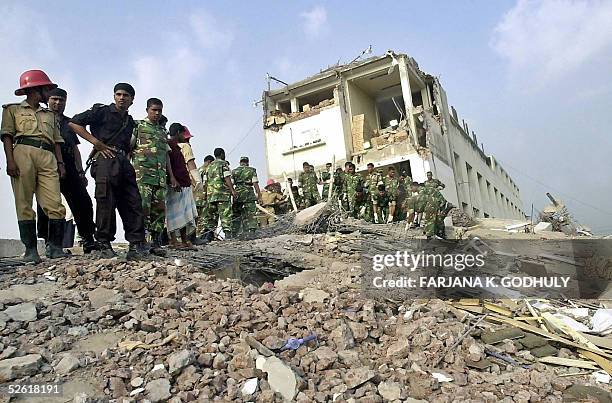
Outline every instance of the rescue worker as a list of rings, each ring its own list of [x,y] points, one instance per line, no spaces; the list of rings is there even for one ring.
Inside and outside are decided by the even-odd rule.
[[[334,173],[333,176],[333,182],[332,197],[335,201],[339,200],[342,194],[342,186],[343,172],[341,167],[338,167]]]
[[[437,188],[425,185],[419,196],[420,201],[423,205],[424,221],[424,233],[429,240],[434,236],[444,238],[444,221],[445,207],[447,206],[447,202]]]
[[[208,166],[205,177],[206,197],[209,204],[208,227],[208,231],[205,236],[206,241],[211,241],[215,238],[213,233],[216,228],[218,223],[214,218],[219,217],[221,221],[221,225],[227,239],[232,238],[232,196],[235,200],[238,196],[231,182],[231,172],[225,158],[225,151],[221,148],[216,148],[214,151],[215,160]]]
[[[387,223],[391,223],[394,219],[397,202],[398,192],[398,188],[399,184],[398,180],[395,176],[396,171],[394,167],[390,166],[388,169],[387,175],[384,180],[385,188],[387,193],[389,197],[389,209],[387,219]]]
[[[241,231],[252,233],[257,229],[257,221],[255,216],[257,212],[256,201],[261,201],[261,194],[256,169],[249,166],[249,158],[245,156],[241,156],[239,162],[239,166],[232,171],[232,177],[237,195],[233,204],[233,234],[238,235]]]
[[[344,182],[344,191],[346,198],[349,213],[355,218],[358,218],[355,216],[356,206],[356,192],[357,188],[363,188],[363,179],[361,175],[355,172],[355,165],[349,161],[348,171],[345,175]]]
[[[197,193],[196,198],[196,204],[198,216],[197,221],[196,236],[198,240],[205,242],[205,235],[208,230],[207,225],[208,213],[208,203],[204,186],[202,186],[202,190]],[[207,155],[204,159],[203,165],[198,169],[198,174],[202,179],[202,183],[204,183],[204,180],[208,166],[214,161],[214,157],[211,155]],[[218,217],[216,217],[216,221],[218,222]]]
[[[82,165],[82,158],[78,147],[79,141],[76,135],[68,126],[69,118],[64,115],[67,97],[67,92],[59,87],[50,91],[48,104],[50,110],[56,113],[59,123],[60,133],[64,141],[61,145],[62,156],[67,175],[60,179],[60,189],[73,215],[82,243],[83,252],[87,255],[98,248],[94,238],[95,226],[93,219],[93,204],[87,190],[87,180]],[[49,240],[48,227],[49,220],[41,206],[37,202],[38,230],[38,237],[45,239],[47,245]]]
[[[167,173],[171,176],[171,169],[169,157],[168,132],[159,122],[162,115],[163,107],[162,100],[150,97],[147,101],[146,111],[147,115],[145,119],[138,121],[134,132],[135,148],[132,152],[132,161],[136,175],[136,179],[140,195],[141,195],[145,229],[150,237],[151,243],[150,253],[160,256],[167,255],[161,248],[161,238],[165,225],[166,201],[167,187],[166,183]]]
[[[128,158],[133,130],[137,126],[127,111],[134,101],[135,89],[129,83],[117,83],[114,88],[114,103],[107,105],[95,104],[88,110],[74,116],[69,125],[79,136],[93,144],[91,174],[95,181],[96,215],[96,238],[100,245],[100,254],[107,258],[115,256],[111,243],[115,238],[116,228],[115,209],[119,212],[125,232],[125,238],[129,243],[127,260],[139,260],[148,257],[148,252],[145,242],[144,218],[141,198],[136,181],[135,171]],[[85,129],[89,124],[91,133]]]
[[[426,172],[427,180],[423,184],[427,187],[433,187],[438,190],[441,190],[445,188],[445,185],[438,179],[434,179],[431,171]]]
[[[390,223],[389,217],[390,215],[390,210],[391,196],[387,190],[384,184],[379,184],[376,192],[373,196],[374,212],[374,217],[375,223]]]
[[[323,201],[327,201],[329,196],[329,190],[331,183],[332,175],[331,171],[332,165],[331,163],[326,163],[326,166],[325,171],[321,172],[320,175],[319,180],[319,184],[323,185],[322,194],[322,199]]]
[[[316,204],[321,200],[318,190],[317,184],[318,180],[316,173],[312,170],[312,166],[307,162],[303,162],[303,172],[300,173],[298,179],[298,185],[302,192],[302,196],[303,208],[307,208]]]
[[[287,200],[286,196],[283,196],[274,180],[269,179],[263,192],[261,192],[261,206],[267,211],[272,214],[276,215],[282,213],[284,209],[286,209],[287,204]],[[263,216],[263,225],[268,225],[276,219],[268,215]]]
[[[422,213],[424,206],[419,196],[421,189],[421,185],[417,182],[412,182],[410,188],[409,194],[404,201],[402,208],[406,212],[407,218],[407,222],[406,229],[410,228],[414,228],[419,226],[418,219],[420,213]]]
[[[49,91],[57,87],[42,70],[29,70],[20,75],[20,86],[15,92],[16,96],[26,95],[26,99],[20,103],[3,105],[2,120],[0,127],[0,138],[3,144],[7,162],[7,173],[11,179],[21,240],[26,250],[22,261],[36,264],[42,262],[37,250],[36,215],[32,207],[34,195],[49,219],[48,229],[49,245],[45,255],[50,258],[57,258],[67,256],[62,249],[64,232],[65,212],[61,199],[59,178],[65,176],[65,166],[60,146],[64,141],[60,133],[57,115],[39,104],[48,102]]]
[[[383,183],[383,176],[380,170],[374,170],[374,163],[368,163],[367,166],[366,180],[365,181],[364,186],[367,192],[367,209],[366,216],[371,218],[372,221],[374,215],[373,198],[377,191],[378,185]]]

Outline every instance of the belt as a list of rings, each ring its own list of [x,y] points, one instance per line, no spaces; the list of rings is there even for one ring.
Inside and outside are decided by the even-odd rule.
[[[40,148],[53,153],[55,151],[54,146],[45,141],[41,140],[37,140],[33,138],[25,137],[19,137],[15,140],[15,144],[19,144],[26,145],[38,148]]]

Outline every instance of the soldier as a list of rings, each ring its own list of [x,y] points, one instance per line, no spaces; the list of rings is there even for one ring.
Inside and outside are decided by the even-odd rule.
[[[398,191],[399,182],[395,176],[396,171],[394,167],[389,167],[387,175],[384,180],[385,188],[387,193],[389,197],[389,211],[387,220],[387,224],[393,222],[397,203]]]
[[[148,249],[145,243],[144,218],[141,198],[136,181],[135,171],[128,158],[133,130],[137,126],[127,111],[133,102],[136,90],[128,83],[117,83],[114,88],[114,103],[107,105],[95,104],[88,110],[74,116],[69,125],[79,136],[93,144],[94,148],[90,160],[93,161],[91,174],[95,181],[97,239],[100,245],[100,254],[107,258],[115,256],[111,243],[115,238],[116,226],[115,209],[119,212],[125,232],[125,238],[129,243],[127,260],[139,260],[148,257]],[[86,125],[90,126],[91,133],[85,129]]]
[[[374,213],[374,217],[375,223],[384,223],[385,221],[390,224],[391,220],[389,220],[390,212],[391,195],[386,189],[384,184],[380,184],[377,188],[377,192],[373,196]]]
[[[320,173],[319,184],[323,185],[322,194],[322,199],[323,201],[327,201],[329,196],[329,189],[331,182],[331,176],[332,176],[331,172],[332,164],[330,163],[326,163],[326,170]]]
[[[196,234],[198,240],[206,242],[205,235],[208,231],[207,225],[208,213],[208,203],[204,186],[202,188],[196,195],[196,205],[198,214]],[[204,159],[203,165],[198,169],[198,173],[204,184],[204,180],[208,166],[214,161],[214,157],[211,155],[207,155]],[[218,215],[214,220],[218,223]]]
[[[342,193],[342,180],[343,172],[341,167],[338,167],[334,173],[333,176],[333,183],[332,196],[334,200],[335,201],[339,199]]]
[[[163,105],[162,101],[156,98],[150,98],[147,102],[147,118],[138,121],[134,131],[135,147],[132,153],[132,162],[135,170],[137,183],[142,202],[145,229],[149,234],[151,241],[150,253],[160,256],[166,256],[165,252],[161,248],[161,236],[164,230],[165,224],[166,201],[167,189],[166,183],[167,171],[172,178],[169,157],[168,134],[166,130],[159,122],[162,115]],[[171,185],[176,188],[176,183]]]
[[[257,229],[257,221],[255,217],[257,210],[255,203],[261,200],[261,193],[255,168],[249,166],[249,158],[245,156],[240,157],[239,166],[232,171],[232,177],[237,195],[233,204],[233,218],[234,228],[233,232],[236,236],[240,231],[247,231],[251,233]]]
[[[419,197],[423,198],[421,201],[424,206],[423,210],[425,217],[424,228],[424,232],[428,239],[430,239],[434,236],[438,236],[444,238],[444,225],[443,221],[444,207],[448,204],[438,189],[432,186],[425,186]]]
[[[355,173],[355,165],[349,162],[348,171],[345,175],[344,186],[344,190],[348,206],[348,210],[355,218],[356,198],[356,192],[357,188],[363,188],[363,177],[359,174]]]
[[[348,203],[347,186],[346,188],[349,173],[351,164],[353,164],[349,161],[346,161],[344,165],[344,171],[339,173],[339,192],[340,204],[342,209],[350,212]]]
[[[282,195],[279,188],[273,179],[269,179],[265,188],[265,189],[261,194],[261,205],[264,209],[270,213],[274,214],[278,214],[283,212],[286,208],[287,204],[287,197]],[[274,218],[267,215],[264,218],[264,225],[267,225],[274,221]]]
[[[429,171],[425,174],[427,175],[427,179],[424,184],[427,187],[432,187],[438,190],[441,190],[445,188],[445,185],[438,179],[433,179],[433,175],[431,171]]]
[[[406,228],[413,228],[419,226],[418,221],[418,217],[420,213],[422,213],[424,206],[419,197],[419,194],[421,190],[421,187],[418,182],[412,182],[410,188],[410,192],[408,196],[404,201],[402,208],[406,212],[407,218],[407,223]]]
[[[208,226],[208,231],[205,236],[206,241],[211,241],[215,238],[213,232],[217,225],[216,217],[220,218],[222,228],[225,234],[226,239],[230,239],[232,235],[232,198],[237,199],[237,194],[233,187],[231,180],[231,172],[225,159],[225,151],[221,148],[216,148],[214,151],[215,160],[208,166],[205,176],[206,196],[209,205]]]
[[[367,207],[367,211],[366,215],[372,220],[374,211],[373,204],[373,198],[376,193],[379,184],[383,183],[383,176],[381,172],[377,170],[376,172],[374,169],[374,163],[367,163],[367,171],[365,183],[365,187],[368,193]]]
[[[37,249],[36,224],[36,215],[32,207],[34,195],[49,219],[48,231],[50,247],[47,251],[47,257],[54,258],[67,256],[62,250],[64,230],[65,209],[61,200],[59,178],[65,176],[65,169],[60,144],[64,141],[60,133],[57,116],[51,111],[40,106],[40,102],[47,103],[49,96],[49,91],[57,87],[42,70],[29,70],[20,75],[20,87],[14,92],[17,96],[26,95],[26,99],[20,103],[3,105],[2,119],[0,131],[0,138],[3,142],[7,163],[7,173],[11,179],[21,240],[25,247],[24,262],[37,264],[41,262]]]
[[[364,219],[366,216],[366,212],[368,201],[368,196],[363,186],[359,185],[355,190],[355,198],[353,206],[352,217],[359,219]]]
[[[67,92],[59,88],[55,88],[49,92],[49,109],[56,113],[59,121],[60,133],[64,141],[61,145],[62,156],[67,175],[60,179],[60,189],[74,217],[82,242],[83,253],[88,254],[97,249],[97,245],[94,239],[95,227],[93,220],[93,208],[92,201],[87,191],[87,180],[82,165],[81,155],[78,147],[79,141],[76,135],[68,126],[69,118],[64,115],[67,97]],[[38,222],[38,236],[48,242],[49,238],[48,229],[49,220],[39,203],[37,208]]]
[[[312,166],[307,162],[303,162],[303,172],[299,174],[298,181],[298,186],[302,188],[303,204],[303,208],[307,208],[316,204],[320,201],[320,197],[317,186],[318,180],[316,174],[312,169]]]
[[[401,221],[406,219],[406,211],[404,208],[404,204],[406,197],[406,195],[410,185],[406,183],[406,176],[403,170],[398,179],[398,189],[397,194],[395,215],[396,221]]]

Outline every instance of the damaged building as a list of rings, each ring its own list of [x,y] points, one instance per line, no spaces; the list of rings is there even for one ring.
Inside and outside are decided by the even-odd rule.
[[[264,92],[263,97],[265,142],[268,177],[282,182],[286,176],[296,177],[304,161],[314,165],[317,173],[325,168],[325,164],[335,159],[336,166],[343,166],[345,161],[352,161],[360,172],[365,172],[368,162],[384,170],[391,165],[420,183],[426,179],[426,172],[430,171],[447,186],[442,193],[451,202],[473,217],[525,218],[518,186],[493,156],[485,154],[483,145],[479,145],[476,135],[448,104],[446,94],[437,78],[421,71],[413,58],[389,51],[385,55],[332,67],[304,80]]]

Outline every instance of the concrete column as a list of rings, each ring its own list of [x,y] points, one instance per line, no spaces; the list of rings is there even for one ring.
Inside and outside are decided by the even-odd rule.
[[[299,112],[299,108],[298,101],[296,97],[292,97],[290,101],[291,105],[291,111],[292,113]]]
[[[403,98],[410,127],[411,134],[412,134],[415,145],[418,145],[418,139],[416,129],[416,125],[414,115],[414,111],[410,86],[408,69],[406,60],[407,59],[403,56],[399,58],[399,70],[402,93]]]

